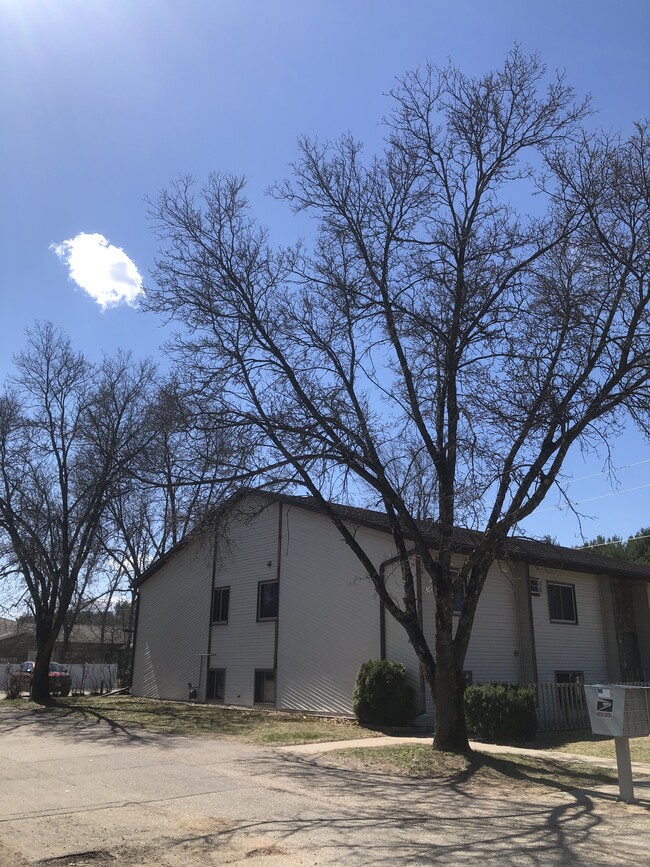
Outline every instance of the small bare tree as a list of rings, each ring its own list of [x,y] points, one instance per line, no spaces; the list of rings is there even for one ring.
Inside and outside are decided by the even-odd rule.
[[[405,628],[435,700],[437,749],[468,750],[463,703],[463,666],[479,597],[489,569],[515,525],[535,510],[556,482],[570,447],[606,440],[628,411],[640,416],[650,404],[648,137],[644,126],[628,141],[585,136],[580,126],[587,111],[560,75],[548,79],[538,57],[526,57],[515,47],[500,70],[472,79],[450,65],[408,74],[395,89],[385,152],[368,161],[351,135],[331,145],[302,139],[291,179],[274,188],[274,195],[316,218],[317,234],[312,248],[274,249],[249,214],[241,179],[216,174],[197,198],[190,178],[181,180],[151,207],[164,246],[148,305],[187,326],[175,345],[202,417],[247,430],[257,447],[248,471],[266,485],[288,481],[318,499],[371,579],[387,611]],[[402,592],[394,596],[367,551],[329,503],[338,496],[384,509],[401,562]],[[424,634],[418,614],[413,565],[416,556],[429,576],[435,597],[435,635]],[[455,525],[461,521],[479,531],[455,572]],[[465,601],[454,629],[453,599],[462,587]],[[532,217],[513,203],[536,194]]]
[[[32,689],[33,699],[41,704],[49,699],[48,676],[51,653],[71,605],[98,551],[100,533],[110,500],[118,494],[128,466],[142,450],[149,437],[146,405],[155,371],[149,362],[135,364],[125,355],[94,365],[72,349],[69,339],[47,322],[28,331],[27,349],[15,359],[16,374],[10,387],[0,396],[0,536],[11,566],[26,585],[29,605],[35,620],[37,652]]]
[[[151,437],[146,447],[131,466],[130,478],[108,504],[108,518],[101,536],[103,551],[111,564],[112,578],[103,599],[104,605],[111,605],[114,599],[128,597],[130,605],[122,612],[128,615],[123,624],[126,644],[124,666],[130,665],[130,649],[136,610],[137,583],[148,566],[192,531],[199,531],[210,518],[214,506],[233,492],[239,474],[233,471],[233,463],[241,467],[243,454],[240,441],[228,436],[213,419],[208,425],[197,423],[197,415],[190,405],[191,400],[173,376],[156,386],[150,409]],[[216,481],[216,474],[224,476],[226,480]],[[124,669],[121,674],[123,681],[128,674]]]

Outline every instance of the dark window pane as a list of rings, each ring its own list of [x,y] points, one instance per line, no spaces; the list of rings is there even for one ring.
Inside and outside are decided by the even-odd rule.
[[[258,586],[258,619],[267,619],[276,618],[278,614],[279,585],[276,580],[271,582],[261,582]]]
[[[580,684],[584,683],[584,675],[582,671],[556,671],[555,675],[556,677],[556,683],[560,684],[565,683],[575,684],[580,683]]]
[[[255,703],[260,703],[275,704],[276,697],[275,682],[275,670],[255,670],[254,699]]]
[[[206,696],[207,700],[224,700],[225,686],[225,669],[208,669],[207,693]]]
[[[564,585],[547,583],[548,593],[549,615],[552,621],[572,623],[577,623],[577,616],[575,600],[575,590],[573,585]]]
[[[215,588],[213,596],[212,619],[213,622],[222,623],[227,623],[228,619],[229,599],[229,587],[223,587],[219,588]]]

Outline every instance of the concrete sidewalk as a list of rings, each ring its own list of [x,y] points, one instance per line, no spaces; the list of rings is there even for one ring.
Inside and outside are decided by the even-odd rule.
[[[562,751],[519,747],[486,743],[478,741],[470,741],[470,746],[473,751],[495,754],[523,755],[543,759],[550,759],[570,763],[580,763],[616,769],[616,760],[570,753]],[[433,739],[429,736],[383,736],[352,740],[303,744],[275,748],[281,751],[305,755],[322,753],[342,749],[361,747],[381,747],[405,744],[425,744]],[[632,766],[634,773],[643,776],[650,775],[650,763],[633,762]]]

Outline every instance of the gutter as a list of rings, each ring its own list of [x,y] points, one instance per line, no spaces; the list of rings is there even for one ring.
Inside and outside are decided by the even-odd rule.
[[[133,635],[131,652],[130,669],[128,689],[131,690],[133,682],[136,645],[138,628],[140,601],[140,594],[139,589],[136,589],[134,602],[135,606],[135,612],[133,624]]]

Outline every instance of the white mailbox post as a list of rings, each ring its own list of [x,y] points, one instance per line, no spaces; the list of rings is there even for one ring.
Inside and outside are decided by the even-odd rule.
[[[615,740],[620,798],[627,802],[634,802],[634,794],[629,742],[630,737],[650,736],[650,687],[635,686],[619,684],[584,685],[591,725],[592,733],[613,736]]]

